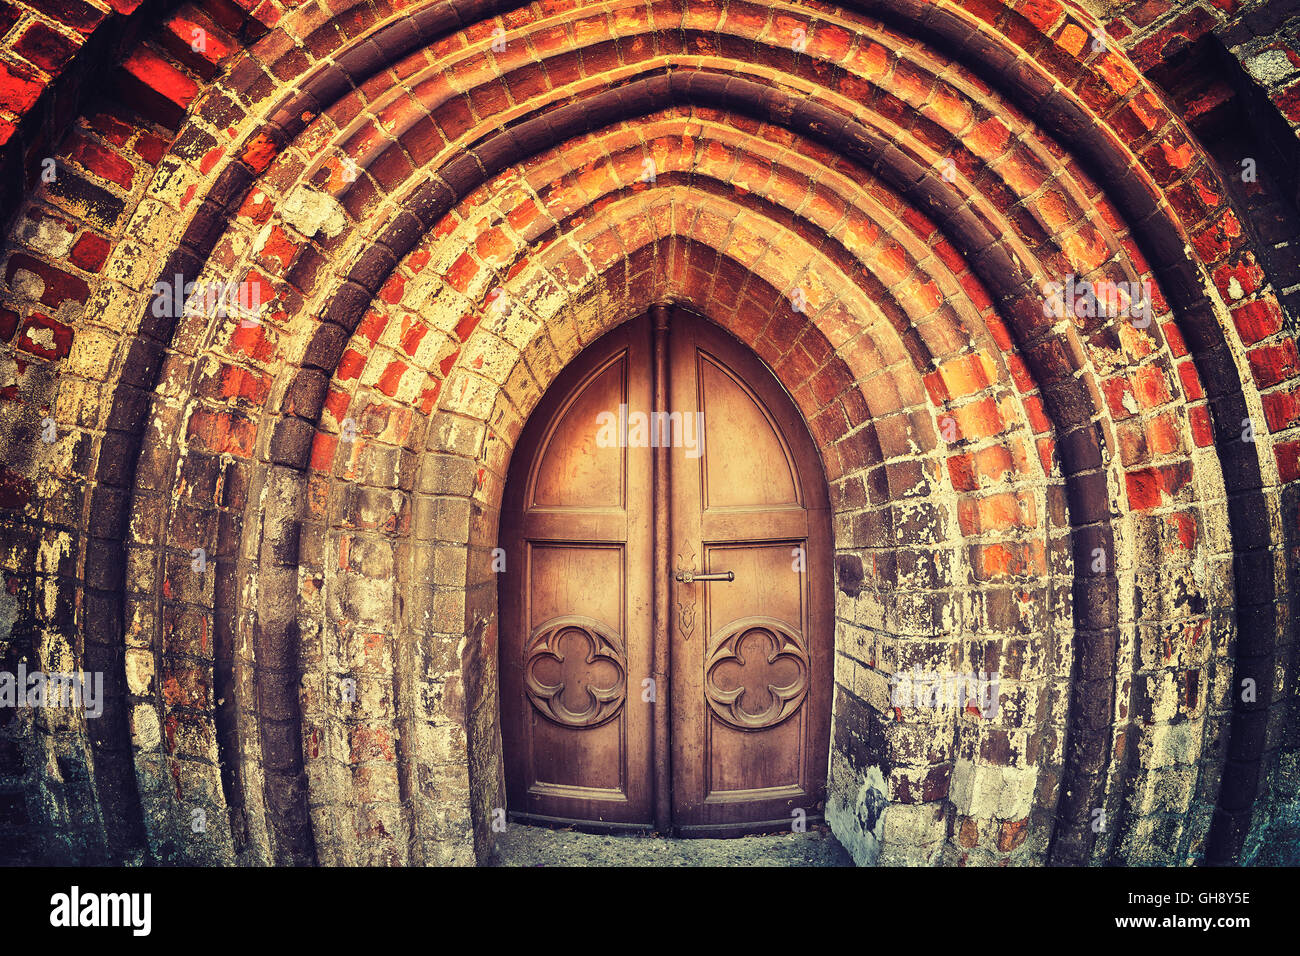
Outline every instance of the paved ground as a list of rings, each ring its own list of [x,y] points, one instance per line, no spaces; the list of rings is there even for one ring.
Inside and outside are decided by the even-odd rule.
[[[853,866],[852,859],[828,830],[812,827],[807,833],[752,836],[730,839],[664,839],[655,837],[595,835],[511,823],[506,832],[499,836],[496,856],[489,865],[502,866],[812,866],[820,867]]]

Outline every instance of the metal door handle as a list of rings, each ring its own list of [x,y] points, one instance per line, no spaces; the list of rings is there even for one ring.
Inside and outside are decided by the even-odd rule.
[[[733,571],[727,571],[703,573],[697,573],[690,570],[678,570],[675,575],[675,580],[681,583],[691,583],[695,581],[734,581],[735,576]]]

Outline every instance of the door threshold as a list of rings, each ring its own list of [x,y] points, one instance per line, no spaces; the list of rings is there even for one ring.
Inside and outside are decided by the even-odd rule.
[[[792,830],[792,817],[786,817],[772,820],[724,824],[705,824],[687,825],[675,827],[675,835],[684,838],[727,838],[757,835],[797,832]],[[807,813],[803,821],[807,825],[819,825],[822,821],[821,814]]]
[[[580,820],[520,812],[510,812],[507,820],[523,825],[568,830],[588,834],[651,837],[662,839],[723,839],[757,835],[793,832],[791,818],[780,818],[772,820],[724,824],[699,824],[675,826],[667,833],[658,830],[651,824]],[[808,813],[804,821],[808,825],[819,825],[824,821],[820,813]]]
[[[510,822],[553,829],[564,829],[587,833],[607,835],[651,836],[657,832],[652,824],[644,824],[607,821],[592,821],[571,819],[523,812],[509,812],[507,818]]]

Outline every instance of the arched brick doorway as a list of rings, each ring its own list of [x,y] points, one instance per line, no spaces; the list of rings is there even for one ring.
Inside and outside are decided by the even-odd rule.
[[[833,668],[833,617],[829,499],[819,456],[799,412],[769,370],[743,344],[695,313],[659,305],[592,343],[549,388],[520,437],[503,497],[501,604],[502,727],[508,797],[514,819],[692,835],[743,834],[819,818],[825,793]]]
[[[557,375],[584,347],[657,301],[695,305],[752,347],[789,392],[815,439],[830,490],[835,551],[836,662],[828,821],[859,862],[1036,863],[1233,861],[1256,858],[1294,833],[1294,623],[1298,424],[1294,336],[1254,244],[1221,180],[1238,165],[1215,163],[1121,47],[1088,44],[1097,21],[1073,2],[633,3],[338,2],[276,5],[194,83],[167,85],[156,124],[82,116],[50,182],[23,200],[6,266],[3,446],[5,660],[73,661],[106,677],[102,719],[44,724],[6,710],[0,752],[0,844],[36,858],[257,863],[472,863],[484,851],[504,789],[498,703],[498,586],[491,568],[506,472],[522,425]],[[997,716],[891,705],[892,679],[913,671],[1001,673]],[[1150,322],[1095,312],[1045,313],[1046,289],[1070,277],[1150,285]],[[263,307],[252,322],[199,310],[177,316],[154,284],[184,280],[256,284]],[[156,23],[121,68],[138,84],[181,34]],[[189,828],[196,809],[212,822],[203,842]]]

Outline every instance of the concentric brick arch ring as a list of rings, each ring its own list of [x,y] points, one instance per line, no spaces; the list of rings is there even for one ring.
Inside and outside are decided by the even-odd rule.
[[[1234,492],[1232,534],[1242,535],[1264,494],[1267,444],[1219,443],[1217,459],[1194,458],[1186,435],[1130,466],[1121,458],[1126,434],[1104,387],[1118,369],[1185,405],[1189,380],[1208,395],[1218,435],[1251,413],[1225,337],[1222,305],[1207,297],[1182,226],[1153,175],[1098,118],[1114,95],[1064,54],[1024,60],[1007,39],[950,4],[891,7],[891,28],[867,25],[885,66],[866,75],[875,46],[844,47],[840,77],[962,111],[909,71],[944,43],[962,43],[950,72],[1028,146],[980,158],[938,120],[888,126],[884,94],[850,114],[843,92],[814,82],[854,10],[827,11],[785,63],[744,59],[731,32],[716,27],[717,55],[676,48],[677,31],[626,30],[666,51],[667,65],[581,91],[584,18],[569,10],[566,47],[502,9],[506,42],[539,53],[551,87],[495,129],[491,82],[452,88],[473,122],[454,138],[451,109],[435,107],[443,148],[418,157],[404,137],[420,118],[348,124],[414,70],[386,73],[423,48],[429,69],[491,43],[493,6],[423,6],[380,26],[345,16],[333,67],[309,64],[286,30],[320,15],[305,9],[230,66],[226,85],[252,112],[194,189],[163,275],[262,276],[277,300],[264,327],[231,331],[214,319],[197,334],[148,308],[128,353],[98,466],[105,515],[85,563],[110,621],[167,614],[168,597],[136,601],[111,571],[121,541],[168,573],[166,526],[179,512],[128,527],[118,463],[141,452],[133,480],[135,504],[173,494],[181,507],[202,480],[178,446],[243,459],[211,466],[218,485],[249,483],[243,519],[215,530],[218,582],[210,598],[215,626],[252,647],[213,664],[235,701],[194,716],[156,689],[120,697],[110,717],[142,738],[140,721],[193,717],[232,771],[211,794],[248,823],[229,852],[282,861],[346,861],[354,851],[416,862],[461,857],[466,833],[483,830],[500,791],[495,735],[495,603],[489,557],[509,450],[536,398],[576,349],[654,300],[687,302],[748,339],[794,395],[819,444],[837,509],[838,588],[859,603],[861,620],[842,621],[837,645],[875,634],[897,668],[956,620],[964,664],[973,671],[982,628],[1019,618],[1024,634],[997,647],[1022,724],[971,729],[954,716],[934,723],[939,748],[1011,739],[1041,711],[1060,738],[1017,774],[1036,783],[1021,803],[1035,835],[1021,852],[1056,862],[1126,858],[1145,818],[1125,812],[1133,768],[1165,773],[1159,757],[1113,753],[1112,739],[1140,733],[1116,650],[1138,640],[1138,581],[1162,545],[1140,541],[1138,493],[1172,494],[1192,529],[1224,510],[1210,491],[1220,479]],[[1152,327],[1133,362],[1131,332],[1066,324],[1042,312],[1042,279],[1106,268],[1129,279],[1151,274],[1197,366],[1172,382],[1169,338]],[[202,388],[211,362],[270,375],[263,412],[247,415],[247,440],[214,435]],[[1226,783],[1215,824],[1179,836],[1189,853],[1232,858],[1251,804]],[[655,159],[654,182],[637,182],[635,129],[685,123],[701,148]],[[168,761],[159,749],[94,739],[97,769],[149,782]],[[878,512],[915,523],[914,567],[890,567],[873,544]],[[770,180],[731,197],[710,147],[766,159]],[[143,786],[137,812],[155,854],[182,798]],[[963,573],[981,585],[965,605],[944,594],[917,623],[903,618],[899,578],[918,590],[959,591]],[[957,758],[944,811],[995,832]],[[461,834],[436,825],[431,782],[466,790]],[[140,397],[193,357],[201,358],[171,402],[140,412]],[[303,92],[275,104],[258,95],[254,54]],[[351,842],[331,837],[332,819],[348,802],[377,808]],[[327,141],[357,161],[354,184],[311,159]],[[356,673],[363,709],[329,698],[329,674]],[[918,771],[896,750],[843,755],[876,763],[906,780]],[[1233,720],[1234,771],[1249,776],[1253,731]],[[749,30],[776,37],[808,11],[778,8]],[[1025,173],[1033,155],[1056,158],[1065,172],[1050,184]],[[964,852],[940,834],[936,846],[885,848],[903,857]],[[1021,434],[1021,464],[996,469],[1004,435]],[[887,46],[920,35],[937,45],[899,60]],[[1125,823],[1100,836],[1090,826],[1099,807]],[[873,677],[843,689],[865,714]],[[1060,208],[1092,215],[1084,231],[1061,227]],[[813,171],[836,190],[783,187]],[[888,674],[886,661],[856,650],[864,673]],[[981,433],[980,412],[993,408],[1006,430]],[[258,194],[277,197],[269,219],[251,212]],[[805,314],[788,308],[797,287],[817,306]],[[178,668],[159,643],[160,685]],[[485,297],[499,288],[509,306],[494,317]],[[744,291],[726,310],[720,277]],[[1212,722],[1204,709],[1190,716],[1208,741]],[[806,162],[779,157],[782,136]],[[387,592],[362,577],[397,578]],[[340,219],[332,235],[306,225]]]

